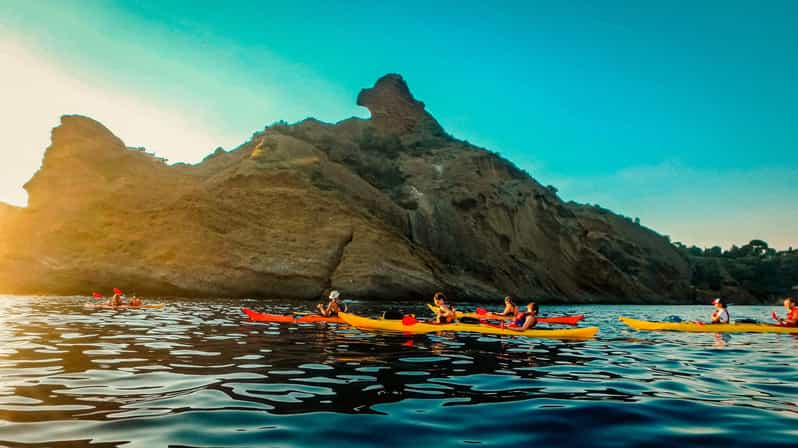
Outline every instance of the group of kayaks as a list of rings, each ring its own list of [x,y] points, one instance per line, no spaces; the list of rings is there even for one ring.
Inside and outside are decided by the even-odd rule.
[[[302,323],[319,322],[344,323],[360,329],[366,329],[394,331],[417,334],[445,331],[468,332],[499,335],[518,335],[532,337],[563,339],[583,339],[593,337],[598,331],[598,327],[541,329],[537,328],[521,331],[513,330],[500,323],[491,323],[484,314],[470,313],[460,313],[459,317],[467,317],[480,316],[482,322],[474,324],[460,322],[441,324],[404,319],[377,319],[369,318],[350,313],[341,312],[335,317],[326,317],[314,314],[299,316],[291,314],[285,315],[262,313],[243,307],[241,311],[253,321]],[[565,323],[573,325],[584,318],[583,314],[578,316],[566,316],[559,319],[564,322],[547,322],[550,323]],[[433,305],[429,306],[434,309]]]
[[[137,309],[160,309],[164,308],[165,304],[161,303],[153,304],[131,305],[124,304],[115,306],[104,303],[100,304],[92,303],[87,303],[83,306],[88,309],[110,309],[114,310]]]
[[[134,294],[132,298],[126,303],[122,300],[124,293],[118,288],[113,288],[113,295],[109,300],[99,303],[85,303],[84,307],[88,309],[105,309],[116,310],[139,309],[161,309],[166,305],[162,303],[152,304],[145,304]],[[106,298],[102,294],[95,291],[91,294],[94,299],[102,300]]]
[[[359,329],[389,331],[414,334],[433,333],[445,331],[556,339],[588,339],[594,337],[600,329],[596,326],[573,328],[533,328],[522,331],[515,330],[500,322],[500,316],[478,309],[474,312],[457,312],[457,318],[479,319],[478,323],[464,323],[460,322],[444,323],[423,322],[412,318],[370,318],[340,311],[337,316],[329,317],[314,314],[302,315],[287,314],[289,315],[262,313],[248,308],[241,309],[252,321],[265,322],[308,323],[316,322],[343,323]],[[719,333],[789,333],[798,334],[798,327],[758,323],[705,324],[698,322],[654,322],[620,317],[620,321],[633,329],[643,331],[669,331]],[[584,314],[568,316],[538,317],[538,322],[574,326],[584,319]],[[431,311],[435,311],[435,305],[428,305]]]

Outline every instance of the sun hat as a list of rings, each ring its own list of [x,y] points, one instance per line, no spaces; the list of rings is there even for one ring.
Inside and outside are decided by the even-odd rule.
[[[336,290],[334,290],[330,292],[329,298],[334,300],[339,298],[340,296],[340,292]]]

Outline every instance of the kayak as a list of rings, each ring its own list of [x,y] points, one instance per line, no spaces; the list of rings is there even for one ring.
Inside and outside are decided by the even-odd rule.
[[[105,304],[99,304],[87,303],[83,306],[88,309],[112,309],[116,310],[135,309],[161,309],[165,307],[165,304],[161,303],[157,304],[146,304],[138,306],[124,305],[117,306],[113,306]]]
[[[486,334],[520,336],[556,339],[587,339],[596,335],[599,330],[598,327],[587,327],[575,329],[530,329],[523,331],[518,331],[501,327],[497,325],[467,324],[462,323],[438,324],[419,322],[408,325],[399,320],[373,319],[342,312],[338,316],[346,323],[360,329],[372,329],[412,333],[428,333],[444,331],[469,332]]]
[[[580,320],[584,319],[584,315],[579,315],[544,317],[537,317],[538,322],[553,324],[558,324],[577,325]],[[513,318],[509,316],[503,316],[492,313],[481,314],[474,312],[465,312],[456,311],[456,317],[458,318],[467,317],[480,319],[508,320]],[[428,308],[435,313],[437,312],[437,307],[432,304],[427,304]]]
[[[772,324],[756,323],[704,324],[692,322],[682,322],[678,323],[664,322],[653,322],[633,319],[620,316],[619,320],[633,329],[645,331],[672,331],[689,332],[712,333],[791,333],[798,334],[798,327],[781,326]]]
[[[337,317],[327,317],[316,314],[304,315],[298,317],[292,314],[282,315],[257,312],[246,307],[241,309],[251,320],[263,322],[279,322],[302,323],[320,322],[343,323],[341,319]]]

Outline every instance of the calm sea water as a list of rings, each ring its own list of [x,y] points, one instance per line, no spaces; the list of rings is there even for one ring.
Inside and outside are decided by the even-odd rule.
[[[252,323],[238,310],[241,305],[272,312],[309,309],[310,303],[279,305],[277,301],[166,300],[166,310],[93,311],[82,308],[85,298],[0,297],[0,445],[61,447],[254,446],[564,446],[798,446],[798,338],[788,335],[731,335],[636,332],[617,322],[618,315],[653,319],[677,314],[685,318],[706,318],[712,307],[572,306],[543,307],[544,313],[586,313],[586,324],[601,326],[599,337],[582,343],[458,334],[408,336],[358,331],[344,325]],[[383,309],[402,309],[426,315],[422,303],[353,303],[358,313],[374,314]],[[775,307],[739,307],[732,307],[733,317],[766,318]]]

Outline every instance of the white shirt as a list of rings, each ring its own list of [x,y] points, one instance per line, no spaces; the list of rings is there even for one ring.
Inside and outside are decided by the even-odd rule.
[[[716,311],[717,318],[717,322],[720,323],[729,323],[730,317],[727,309],[723,308],[718,311]]]

